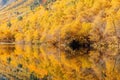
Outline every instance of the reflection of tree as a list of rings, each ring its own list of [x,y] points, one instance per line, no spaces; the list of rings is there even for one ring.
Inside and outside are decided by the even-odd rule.
[[[78,56],[81,56],[87,54],[85,55],[89,54],[90,48],[81,48],[78,50],[72,51],[74,50],[69,49],[65,51],[67,58],[72,58],[73,57],[74,58]]]
[[[1,49],[0,50],[1,55],[0,64],[3,66],[0,66],[1,70],[0,69],[0,73],[5,74],[6,74],[6,77],[14,79],[18,78],[19,79],[25,79],[29,80],[31,78],[41,79],[58,80],[83,80],[81,79],[88,80],[89,77],[89,80],[114,80],[115,78],[118,79],[120,74],[119,70],[119,64],[120,60],[119,58],[119,54],[115,55],[111,54],[112,52],[113,51],[105,50],[107,51],[101,50],[103,51],[91,50],[87,51],[87,49],[82,49],[76,53],[74,51],[74,54],[70,54],[67,52],[63,50],[62,49],[59,57],[58,53],[58,49],[49,45],[42,45],[40,46],[15,46],[13,50],[11,51],[8,50],[12,48],[7,48],[7,46]],[[111,75],[115,75],[114,77]],[[116,58],[116,63],[115,61]],[[113,70],[114,67],[114,72]],[[87,53],[88,52],[90,53]]]
[[[90,55],[90,60],[92,63],[92,67],[94,70],[97,76],[100,80],[116,80],[114,79],[119,80],[119,75],[120,75],[118,71],[119,71],[119,67],[116,66],[119,66],[119,54],[113,55],[112,53],[114,52],[109,50],[108,52],[108,50],[104,51],[103,50],[100,52],[96,51],[98,52],[91,52]]]

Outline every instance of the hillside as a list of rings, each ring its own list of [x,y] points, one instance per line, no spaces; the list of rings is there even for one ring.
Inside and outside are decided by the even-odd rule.
[[[12,3],[14,0],[0,0],[0,8],[2,8]]]
[[[0,19],[3,23],[4,20],[4,22],[12,18],[17,16],[18,12],[20,14],[22,14],[28,11],[29,10],[29,6],[32,4],[33,0],[28,0],[30,1],[24,0],[19,0],[15,1],[13,0],[9,0],[1,7],[0,12]],[[13,1],[13,2],[12,3],[12,1]]]
[[[4,5],[2,6],[6,5],[6,7],[4,7],[4,8],[0,10],[0,26],[3,26],[1,27],[1,31],[3,34],[1,36],[1,42],[7,42],[7,43],[11,42],[15,42],[15,36],[14,32],[17,33],[15,32],[19,30],[18,29],[16,30],[16,26],[13,27],[13,26],[10,25],[15,25],[16,23],[23,22],[25,20],[26,23],[27,18],[26,20],[24,19],[23,18],[25,18],[29,16],[27,15],[31,16],[28,14],[32,14],[33,16],[33,12],[38,12],[34,9],[38,7],[38,9],[40,5],[45,5],[51,2],[49,0],[48,2],[45,0],[34,0],[36,1],[30,0],[18,0],[14,2],[11,2],[10,4],[10,1],[9,1],[4,2]],[[14,30],[12,34],[11,32],[12,30],[11,29],[14,29],[15,31]],[[9,37],[5,35],[5,34],[9,34]],[[6,4],[9,2],[9,4],[9,5]],[[5,33],[4,35],[4,31],[5,29]],[[6,28],[8,31],[7,33]],[[22,19],[23,19],[24,20],[20,20]],[[23,27],[22,25],[21,27]],[[7,29],[8,27],[9,29]],[[1,2],[2,4],[2,1]],[[14,24],[11,24],[12,23]]]
[[[68,0],[62,1],[51,1],[40,1],[38,6],[35,7],[36,3],[31,0],[27,1],[23,2],[25,1],[18,0],[18,1],[12,3],[7,7],[0,11],[1,19],[0,17],[1,27],[1,33],[4,33],[0,36],[1,41],[13,42],[17,43],[28,44],[32,44],[44,42],[59,43],[59,38],[61,41],[61,43],[65,44],[66,39],[68,42],[74,39],[80,40],[82,43],[86,43],[101,42],[106,42],[110,38],[113,41],[107,44],[117,44],[118,42],[119,34],[119,30],[120,28],[118,22],[117,22],[119,18],[119,1],[115,0],[116,1],[106,1],[108,0],[102,1],[96,1],[92,0],[88,1],[84,1],[76,0],[78,1],[73,0],[67,1]],[[17,5],[19,6],[15,7],[13,7]],[[113,25],[113,24],[117,24],[118,25]],[[18,5],[21,4],[22,2],[22,5]],[[101,22],[100,23],[100,24],[97,23]],[[5,30],[7,29],[8,31]]]

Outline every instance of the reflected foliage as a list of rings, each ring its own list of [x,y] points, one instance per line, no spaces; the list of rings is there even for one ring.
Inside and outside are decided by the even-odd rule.
[[[13,79],[22,80],[20,79],[27,80],[69,80],[88,80],[89,77],[89,80],[119,80],[120,72],[119,64],[120,62],[120,56],[117,51],[118,50],[105,50],[107,51],[101,50],[103,51],[91,50],[87,51],[87,49],[84,49],[84,48],[77,52],[69,53],[64,50],[61,50],[57,48],[50,45],[48,45],[46,46],[45,44],[40,46],[20,45],[1,45],[0,48],[0,53],[1,57],[0,62],[0,69],[1,67],[0,73],[2,74],[8,79],[15,80]]]

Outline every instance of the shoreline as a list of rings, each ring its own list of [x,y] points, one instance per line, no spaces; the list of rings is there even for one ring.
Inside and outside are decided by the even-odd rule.
[[[0,45],[15,45],[15,42],[13,43],[1,42],[0,41]]]
[[[5,42],[0,42],[0,45],[41,45],[41,43],[23,43],[11,42],[13,43]]]

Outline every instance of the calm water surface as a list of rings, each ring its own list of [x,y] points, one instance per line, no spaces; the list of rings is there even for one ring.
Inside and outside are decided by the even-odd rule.
[[[35,46],[25,45],[27,46],[17,45],[0,45],[0,80],[89,80],[120,80],[120,56],[117,50],[116,49],[108,50],[103,50],[99,51],[95,50],[81,49],[82,50],[75,52],[74,50],[73,52],[61,50],[61,49],[50,46],[49,45]]]

